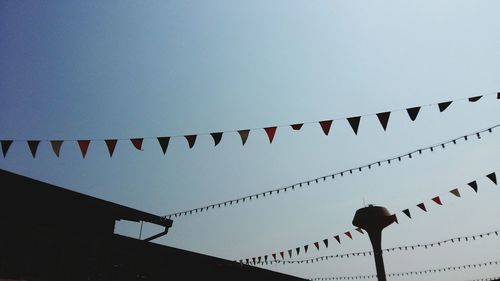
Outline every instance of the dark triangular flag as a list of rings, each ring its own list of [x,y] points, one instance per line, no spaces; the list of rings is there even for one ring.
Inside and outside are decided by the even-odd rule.
[[[325,135],[328,135],[332,124],[333,120],[326,120],[324,121],[320,121],[319,123]]]
[[[304,123],[299,123],[297,124],[293,124],[289,126],[291,126],[293,130],[300,130],[302,128],[303,124]]]
[[[318,251],[319,249],[319,242],[314,242],[314,244],[317,249]]]
[[[300,247],[297,247],[296,250],[297,257],[299,255],[300,251]]]
[[[475,97],[471,97],[467,100],[469,100],[469,102],[475,102],[479,100],[479,98],[480,100],[482,96],[473,96]]]
[[[497,99],[500,99],[500,92],[498,92],[497,95]]]
[[[419,112],[421,108],[420,106],[418,107],[408,108],[406,109],[409,116],[412,121],[415,121]]]
[[[211,133],[211,135],[214,141],[214,146],[217,146],[220,142],[222,138],[223,132],[217,132],[215,133]]]
[[[83,158],[85,158],[89,145],[91,141],[92,140],[79,140],[77,141],[81,151]]]
[[[427,212],[426,208],[424,204],[425,203],[421,203],[417,204],[418,207],[424,211]]]
[[[377,116],[384,130],[385,131],[387,127],[390,115],[391,112],[384,112],[380,113],[377,113]]]
[[[456,196],[459,197],[460,197],[460,194],[458,188],[454,188],[456,189],[450,190],[450,194],[451,193]]]
[[[117,139],[107,139],[106,141],[105,139],[106,146],[107,146],[110,157],[112,157],[113,154],[117,143]]]
[[[351,239],[352,239],[352,234],[348,231],[344,233],[345,235]]]
[[[196,139],[197,135],[186,135],[185,137],[188,143],[190,149],[191,148],[194,146]]]
[[[324,239],[323,241],[326,248],[328,248],[328,239]],[[319,247],[318,248],[319,250]]]
[[[354,229],[357,231],[362,234],[364,234],[363,230],[362,229],[358,227],[359,228]]]
[[[61,140],[53,140],[51,141],[50,141],[52,148],[57,157],[59,157],[60,153],[60,151],[63,141]]]
[[[391,217],[395,223],[396,222],[398,224],[399,224],[396,214],[392,214],[394,215],[391,215]]]
[[[444,102],[438,103],[439,111],[442,112],[447,109],[447,107],[453,102],[451,101],[447,101],[449,102]]]
[[[340,239],[339,235],[337,235],[333,237],[338,241],[339,245],[341,242],[340,243]]]
[[[347,118],[348,121],[351,127],[357,136],[357,133],[361,117],[362,116],[356,116],[358,117],[353,117]]]
[[[276,258],[276,253],[273,253],[272,255],[274,259],[274,261],[278,260]]]
[[[497,185],[497,181],[495,172],[491,173],[485,176],[487,177],[496,185]]]
[[[135,148],[138,150],[142,150],[142,148],[143,138],[132,138],[134,139],[130,139],[130,140]]]
[[[166,154],[166,153],[168,146],[170,138],[171,137],[159,137],[157,138],[160,145],[164,154]]]
[[[403,209],[403,213],[409,217],[411,220],[411,215],[409,209],[405,209],[404,211]]]
[[[306,254],[308,249],[308,245],[305,245],[304,248],[304,253]]]
[[[35,158],[38,146],[40,142],[39,140],[30,140],[28,141],[27,141],[29,148],[33,157],[34,158]]]
[[[284,258],[284,252],[282,251],[281,250],[280,255],[282,258],[283,260]]]
[[[289,256],[291,259],[292,255],[292,250],[291,249],[289,250],[288,251]]]
[[[268,128],[264,128],[265,131],[268,136],[270,142],[271,144],[274,138],[277,127],[266,127]]]
[[[11,140],[1,140],[0,143],[1,141],[2,152],[4,157],[6,157],[8,151],[13,141]]]
[[[249,135],[250,130],[246,129],[248,130],[239,130],[238,132],[240,135],[242,141],[242,145],[246,145],[245,144]]]
[[[473,181],[467,184],[472,188],[472,190],[473,188],[476,193],[478,190],[477,182],[475,181]]]
[[[432,198],[433,201],[439,205],[442,205],[442,203],[439,196],[435,196],[437,197]]]

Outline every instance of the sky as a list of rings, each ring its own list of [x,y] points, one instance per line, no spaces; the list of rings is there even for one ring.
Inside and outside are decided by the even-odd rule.
[[[5,157],[0,157],[0,168],[66,188],[159,215],[165,215],[282,187],[410,152],[500,124],[500,101],[495,97],[500,88],[500,26],[498,1],[294,1],[62,1],[0,1],[0,140],[15,140]],[[310,244],[306,258],[371,250],[368,236],[355,233],[338,244],[332,236],[353,229],[352,219],[356,210],[368,204],[382,205],[398,215],[399,223],[384,229],[383,247],[427,243],[500,229],[500,189],[484,176],[492,172],[500,173],[500,128],[477,137],[395,162],[287,192],[227,207],[173,219],[173,227],[157,243],[232,260],[262,256]],[[500,260],[500,239],[496,236],[465,243],[384,254],[386,273],[414,271]],[[307,278],[375,274],[373,257],[352,257],[309,264],[267,265],[263,268]],[[393,277],[389,280],[467,280],[500,276],[500,265],[481,268],[406,277]],[[115,231],[138,238],[140,225],[120,221]],[[382,129],[375,113],[392,111],[386,132]],[[76,143],[77,139],[93,139],[84,159]],[[363,115],[356,136],[345,118]],[[47,140],[64,140],[59,158],[55,156]],[[172,136],[165,156],[156,140],[157,136]],[[325,137],[317,121],[334,119],[329,135]],[[120,139],[111,158],[102,139]],[[416,120],[411,122],[404,108],[423,106]],[[33,159],[25,140],[42,140]],[[271,145],[262,128],[279,125]],[[311,244],[329,237],[331,247],[317,251]],[[127,139],[144,137],[143,151],[137,151]],[[244,147],[236,130],[253,129]],[[217,147],[208,133],[226,131]],[[160,232],[155,226],[144,225],[142,237]],[[191,150],[182,135],[199,135]],[[439,112],[436,102],[455,101],[443,112]],[[287,124],[306,123],[300,131],[293,131]],[[477,194],[466,184],[477,179]],[[442,207],[429,200],[439,195],[443,203]],[[420,211],[415,204],[425,203],[429,212]],[[484,95],[478,102],[470,103],[468,97]],[[460,199],[448,192],[459,187]],[[409,207],[412,220],[400,212]]]

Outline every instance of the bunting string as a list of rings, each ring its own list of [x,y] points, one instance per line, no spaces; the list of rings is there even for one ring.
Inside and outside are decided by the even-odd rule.
[[[306,254],[309,248],[315,248],[318,252],[321,247],[328,248],[331,238],[324,238],[326,239],[319,240],[313,243],[305,243],[287,250],[283,250],[270,254],[253,257],[252,258],[240,259],[239,262],[249,264],[261,264],[273,260],[276,262],[279,260],[283,261],[286,259],[291,260],[292,256],[297,257],[302,254]],[[346,239],[346,237],[353,241],[353,233],[359,233],[364,235],[364,231],[360,228],[355,228],[338,234],[333,237],[338,244],[341,244],[341,240]],[[413,218],[411,216],[410,208],[392,214],[393,220],[399,225],[398,214],[403,213],[409,219]],[[498,185],[496,174],[497,173],[493,172],[484,176],[495,185]],[[429,199],[435,204],[439,206],[443,205],[442,199],[443,195],[439,195]],[[467,183],[467,186],[472,189],[476,193],[478,192],[479,188],[477,180]],[[421,202],[415,205],[422,212],[428,213],[427,207],[424,202]],[[458,187],[448,191],[453,195],[454,198],[460,198],[461,195]],[[458,237],[453,240],[460,243],[463,238],[466,242],[469,241],[469,237]],[[416,247],[410,245],[409,247],[413,250]],[[361,254],[365,253],[365,255],[370,252],[361,252]],[[474,241],[478,236],[473,236]],[[422,245],[424,248],[430,246]],[[288,259],[284,257],[288,255]],[[436,242],[435,245],[440,242]],[[319,246],[323,244],[325,246]],[[478,234],[481,235],[485,234]]]
[[[431,274],[450,271],[463,270],[498,265],[500,261],[486,261],[486,262],[471,264],[452,266],[415,271],[391,273],[386,274],[386,277],[394,277],[405,276],[422,275]],[[376,273],[371,275],[367,275],[345,276],[319,277],[309,279],[309,280],[316,281],[341,280],[367,279],[377,278]]]
[[[481,140],[483,134],[486,132],[492,133],[500,124],[497,124],[488,128],[456,137],[452,139],[428,146],[419,148],[408,152],[359,166],[347,169],[296,183],[274,189],[248,195],[238,198],[215,203],[201,207],[194,208],[165,215],[169,219],[201,213],[205,211],[212,210],[216,208],[227,207],[251,201],[253,199],[265,198],[267,196],[284,194],[288,191],[293,191],[329,180],[333,180],[337,177],[342,177],[346,175],[351,175],[356,172],[357,173],[376,167],[380,167],[384,164],[389,164],[406,160],[412,159],[426,151],[434,152],[435,149],[445,149],[446,146],[450,144],[456,144],[461,140],[466,141],[472,139]]]
[[[499,277],[495,277],[483,278],[468,280],[466,281],[491,281],[500,280],[500,275]]]
[[[500,229],[483,233],[465,236],[460,236],[438,241],[426,243],[422,243],[410,245],[404,245],[388,248],[381,249],[382,251],[388,253],[396,251],[405,251],[421,249],[429,249],[435,247],[439,247],[452,244],[454,245],[458,245],[466,242],[475,241],[478,239],[483,239],[489,237],[499,237]],[[332,259],[343,258],[348,258],[364,256],[369,256],[373,255],[373,251],[363,251],[361,252],[355,252],[332,255],[321,256],[305,259],[281,260],[270,260],[266,262],[264,261],[254,263],[250,261],[249,265],[258,265],[289,264],[305,264],[328,261]]]
[[[180,135],[147,136],[139,137],[117,138],[100,138],[64,139],[60,138],[52,139],[25,139],[3,138],[0,141],[4,158],[6,157],[12,143],[15,142],[26,142],[33,157],[35,159],[40,142],[49,142],[56,157],[60,157],[61,148],[64,142],[72,142],[77,144],[84,159],[91,143],[98,141],[104,142],[108,149],[109,155],[112,158],[117,143],[123,141],[130,142],[135,149],[139,151],[143,151],[142,144],[145,139],[156,139],[164,155],[166,153],[171,138],[184,138],[187,144],[190,149],[194,147],[198,136],[210,135],[214,142],[214,146],[219,145],[225,133],[239,133],[243,147],[252,131],[264,131],[268,137],[269,143],[273,142],[278,128],[289,127],[294,131],[299,131],[305,124],[318,124],[325,135],[328,136],[332,125],[334,121],[347,120],[355,135],[357,135],[360,122],[362,117],[373,116],[377,117],[384,131],[387,130],[391,113],[401,111],[406,111],[411,121],[415,121],[422,107],[437,106],[439,112],[443,112],[454,102],[462,101],[466,100],[470,103],[474,103],[480,100],[484,97],[495,95],[498,101],[500,98],[500,92],[441,102],[412,107],[350,117],[334,118],[325,120],[311,121],[282,125],[276,125],[264,127],[219,131],[207,133],[196,133]]]

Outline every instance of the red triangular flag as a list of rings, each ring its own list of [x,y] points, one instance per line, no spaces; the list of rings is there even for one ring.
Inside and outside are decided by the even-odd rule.
[[[166,153],[168,146],[170,138],[171,137],[159,137],[157,138],[160,145],[164,154],[166,154]]]
[[[318,251],[319,249],[319,242],[314,242],[314,244],[317,249]]]
[[[130,139],[130,140],[135,148],[138,150],[142,150],[142,148],[143,138],[132,138],[134,139]]]
[[[419,112],[421,108],[420,106],[418,107],[408,108],[406,109],[409,116],[412,121],[415,121]]]
[[[326,248],[328,248],[328,239],[324,239],[323,241]],[[319,251],[319,247],[318,245],[318,249]]]
[[[347,118],[347,119],[351,127],[357,136],[357,133],[361,117],[362,116],[355,116],[357,117],[353,117]]]
[[[268,128],[264,128],[264,129],[266,132],[268,136],[270,142],[271,144],[274,138],[277,127],[266,127]]]
[[[467,100],[469,100],[469,102],[475,102],[479,100],[482,96],[473,96],[475,97],[471,97]]]
[[[411,215],[409,209],[405,209],[404,211],[403,209],[403,213],[409,217],[411,220]]]
[[[105,139],[106,146],[107,146],[110,157],[112,157],[113,154],[117,143],[117,139],[107,139],[106,141]]]
[[[28,141],[27,141],[29,148],[33,157],[34,158],[35,158],[38,146],[40,142],[39,140],[30,140]]]
[[[190,149],[191,148],[194,146],[196,139],[197,135],[186,135],[185,137],[188,143]]]
[[[291,126],[293,130],[300,130],[302,128],[303,124],[304,123],[299,123],[297,124],[293,124],[289,126]]]
[[[245,144],[249,135],[250,130],[246,129],[248,130],[239,130],[238,132],[240,135],[242,141],[242,145],[246,145]]]
[[[424,211],[427,212],[426,208],[424,204],[425,203],[421,203],[416,205],[418,206],[418,207]]]
[[[60,151],[63,141],[59,140],[52,140],[51,142],[50,140],[52,148],[57,157],[59,157],[60,153]]]
[[[391,112],[381,112],[383,113],[378,113],[377,116],[384,130],[385,131],[387,127],[390,115]]]
[[[478,191],[478,189],[477,182],[475,181],[473,181],[467,184],[476,192]]]
[[[339,235],[337,235],[333,237],[338,241],[339,245],[341,242],[340,243],[340,239]]]
[[[11,140],[2,140],[0,141],[1,143],[2,151],[4,158],[5,158],[10,147],[13,141]]]
[[[283,260],[284,258],[284,252],[282,251],[281,250],[280,255],[282,258]]]
[[[79,140],[77,141],[81,151],[83,158],[85,158],[89,145],[91,141],[92,140]]]
[[[432,198],[433,201],[439,205],[442,205],[442,203],[439,197],[440,196],[435,196],[437,197]]]
[[[391,217],[395,223],[396,222],[398,224],[399,224],[396,214],[392,214],[394,215],[391,215]]]
[[[214,146],[217,146],[220,142],[222,138],[223,132],[217,132],[215,133],[211,133],[211,135],[214,141]]]
[[[496,185],[497,185],[497,181],[495,172],[491,173],[485,176],[487,177]]]
[[[364,233],[362,229],[358,227],[357,229],[356,227],[356,231],[360,232],[361,234],[365,234]]]
[[[438,104],[439,110],[441,112],[442,112],[448,108],[448,107],[452,102],[453,101],[450,101],[446,102],[442,102]]]
[[[344,233],[345,235],[351,239],[352,239],[352,234],[348,231]]]
[[[328,135],[332,124],[333,120],[326,120],[324,121],[320,121],[319,123],[325,135]]]
[[[450,193],[454,194],[455,196],[460,197],[460,194],[458,188],[454,188],[456,189],[450,190]]]

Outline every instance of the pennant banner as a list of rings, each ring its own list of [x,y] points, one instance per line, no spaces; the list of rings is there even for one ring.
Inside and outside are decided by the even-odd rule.
[[[178,138],[182,137],[187,140],[189,148],[193,148],[195,144],[197,136],[204,135],[211,135],[214,141],[215,147],[219,144],[224,133],[231,133],[238,132],[241,138],[242,144],[244,146],[251,131],[262,129],[266,132],[270,143],[273,142],[277,128],[290,126],[293,130],[300,130],[304,124],[319,124],[324,134],[328,136],[330,132],[332,124],[335,120],[347,120],[350,126],[356,135],[358,134],[359,125],[362,117],[376,116],[385,132],[387,129],[391,113],[404,110],[408,113],[411,121],[415,121],[420,111],[423,106],[417,106],[399,110],[392,110],[383,112],[368,114],[361,116],[346,117],[317,121],[312,121],[297,123],[289,125],[270,126],[266,127],[240,130],[231,130],[207,133],[197,133],[189,135],[178,135],[154,137],[128,138],[136,149],[142,151],[143,140],[148,139],[157,138],[165,155],[169,138]],[[46,141],[51,142],[55,155],[59,158],[60,146],[64,141],[75,141],[79,143],[80,149],[84,158],[87,152],[88,146],[90,142],[101,141],[105,141],[108,147],[108,151],[112,157],[115,144],[108,144],[107,140],[92,138],[88,138],[85,140],[69,139],[63,140],[24,140],[5,139],[1,140],[2,152],[5,158],[12,142],[15,141],[24,141],[28,142],[29,148],[35,158],[38,145],[36,142]],[[457,99],[438,103],[428,104],[424,106],[437,106],[440,112],[444,111],[454,102],[466,99]],[[496,95],[498,100],[499,93],[489,94],[469,97],[467,100],[471,103],[476,102],[486,96]],[[122,140],[124,139],[110,139],[112,140]]]
[[[311,183],[319,183],[327,180],[332,180],[339,176],[350,175],[354,174],[355,171],[362,172],[363,170],[370,169],[381,166],[385,163],[388,164],[394,163],[394,160],[403,161],[401,160],[414,159],[413,155],[420,155],[425,151],[433,151],[435,147],[443,149],[444,144],[458,144],[458,140],[464,140],[469,136],[475,136],[487,132],[492,133],[494,129],[500,126],[500,124],[483,130],[471,133],[441,143],[436,145],[420,148],[394,157],[376,161],[371,163],[337,172],[330,174],[296,183],[286,186],[258,193],[245,196],[239,198],[212,204],[205,206],[169,214],[164,216],[169,218],[197,214],[212,209],[231,206],[242,203],[247,202],[253,198],[262,198],[271,195],[279,195],[281,191],[285,192],[291,190],[293,191],[300,188],[311,186]],[[497,179],[492,177],[491,180],[495,182]],[[482,140],[482,138],[474,138],[477,140]]]

